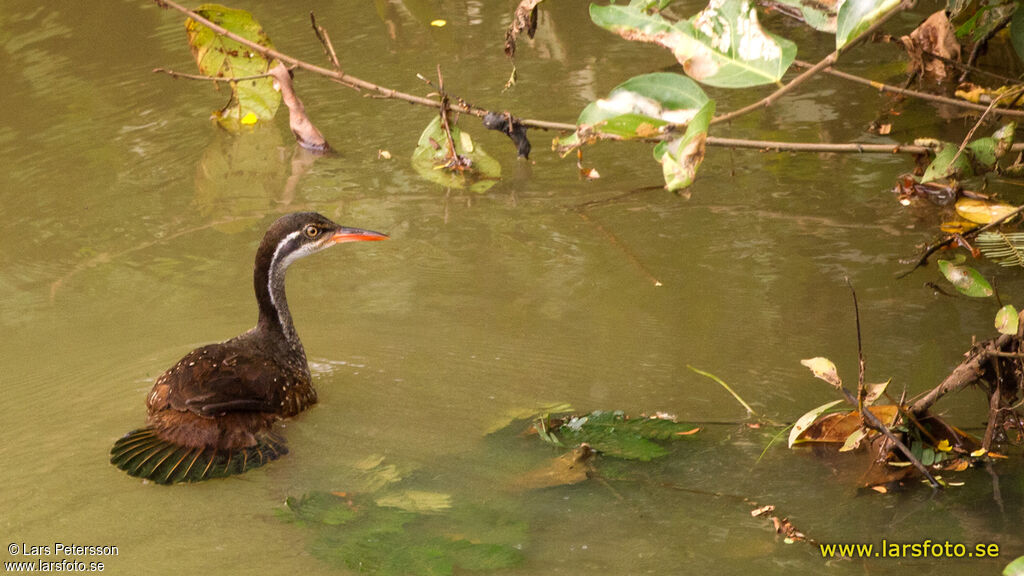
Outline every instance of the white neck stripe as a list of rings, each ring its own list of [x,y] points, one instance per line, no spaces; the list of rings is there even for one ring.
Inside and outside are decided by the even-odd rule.
[[[276,273],[277,262],[280,255],[285,246],[302,232],[296,231],[289,234],[279,242],[272,257],[268,271],[267,286],[268,293],[271,303],[278,315],[279,324],[283,330],[287,331],[288,328],[280,314],[277,303],[275,300],[273,283]]]

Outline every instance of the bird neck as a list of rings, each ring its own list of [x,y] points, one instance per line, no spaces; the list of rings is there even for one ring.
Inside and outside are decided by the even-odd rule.
[[[275,244],[264,242],[258,251],[254,270],[254,287],[259,309],[259,316],[257,330],[282,338],[294,348],[301,352],[302,346],[294,327],[285,292],[285,273],[288,266],[295,258],[290,257],[299,233],[295,232],[287,236]]]

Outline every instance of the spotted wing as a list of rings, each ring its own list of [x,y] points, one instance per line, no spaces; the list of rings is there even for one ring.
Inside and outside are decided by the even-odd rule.
[[[250,353],[244,354],[230,345],[216,344],[196,349],[187,355],[158,379],[147,402],[151,412],[169,408],[180,411],[188,411],[203,416],[214,416],[228,412],[244,411],[277,412],[283,400],[282,385],[286,378],[277,364],[267,357]]]

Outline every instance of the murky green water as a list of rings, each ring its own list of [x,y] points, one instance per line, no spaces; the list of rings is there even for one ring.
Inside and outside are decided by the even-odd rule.
[[[975,334],[988,337],[994,304],[935,296],[922,283],[938,278],[932,269],[895,282],[898,261],[929,240],[941,218],[930,208],[901,209],[887,191],[907,162],[878,156],[783,155],[712,150],[688,201],[659,190],[629,191],[661,182],[646,145],[600,145],[585,156],[603,177],[583,183],[573,163],[546,151],[550,135],[533,132],[534,163],[516,162],[504,136],[464,123],[479,143],[502,161],[504,179],[483,196],[445,190],[419,179],[407,161],[432,112],[402,103],[377,101],[301,73],[296,84],[311,116],[341,155],[310,162],[297,156],[283,116],[272,128],[238,139],[217,131],[206,118],[223,100],[207,86],[150,74],[155,66],[192,71],[180,16],[143,2],[73,4],[6,1],[0,11],[0,244],[1,510],[3,543],[114,545],[120,555],[103,559],[113,573],[336,573],[342,569],[318,559],[312,530],[277,518],[285,498],[316,490],[357,491],[369,481],[360,467],[381,457],[403,475],[402,488],[451,494],[453,507],[496,506],[527,526],[518,574],[762,573],[993,573],[1023,551],[1024,483],[1020,459],[959,475],[965,486],[943,494],[859,495],[854,465],[776,446],[757,459],[775,431],[714,424],[657,463],[614,467],[604,481],[524,493],[507,488],[512,479],[557,453],[525,439],[484,436],[512,412],[561,401],[583,410],[663,411],[700,421],[740,421],[745,413],[720,387],[686,369],[688,364],[716,373],[767,416],[787,422],[834,396],[798,363],[802,357],[829,355],[850,380],[856,377],[856,341],[845,275],[856,285],[861,301],[869,376],[917,393],[942,379]],[[288,276],[292,309],[312,365],[322,404],[288,424],[289,457],[240,478],[167,488],[131,480],[106,462],[110,443],[144,421],[144,397],[156,376],[194,346],[234,336],[255,322],[250,263],[263,230],[279,213],[315,209],[345,224],[387,231],[391,242],[344,246],[298,264]],[[306,17],[311,9],[331,32],[346,72],[409,92],[428,92],[415,76],[442,64],[449,89],[476,104],[549,120],[572,121],[582,106],[634,73],[672,65],[670,56],[651,47],[631,46],[588,25],[585,3],[546,3],[536,44],[519,48],[520,83],[511,93],[500,90],[510,70],[500,48],[514,2],[423,2],[429,18],[447,18],[447,28],[430,28],[397,2],[365,3],[248,3],[281,50],[315,61],[322,59]],[[720,135],[842,141],[865,139],[863,129],[887,103],[875,93],[822,79],[765,113],[743,118]],[[822,542],[997,542],[1005,551],[998,560],[921,560],[823,561],[814,547],[782,542],[742,499],[774,505],[800,529]],[[968,428],[984,418],[980,393],[965,392],[952,418]],[[927,125],[932,108],[908,105],[893,138],[910,139],[899,127]],[[804,47],[824,53],[829,39],[772,21]],[[715,93],[721,110],[747,102],[752,93]],[[1020,281],[1004,274],[998,281],[1008,299],[1024,293]],[[893,59],[882,47],[857,52],[867,63]]]

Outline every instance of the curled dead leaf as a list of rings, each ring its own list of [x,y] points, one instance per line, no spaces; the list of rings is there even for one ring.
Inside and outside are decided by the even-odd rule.
[[[949,75],[948,64],[941,60],[927,56],[926,54],[934,54],[949,60],[960,61],[961,48],[956,38],[954,29],[947,16],[945,10],[938,10],[909,35],[900,38],[911,60],[909,66],[910,70],[929,75],[941,82]]]
[[[821,379],[838,388],[843,384],[838,375],[836,366],[829,359],[822,357],[816,357],[814,358],[801,360],[801,364],[807,367],[811,370],[815,377]]]

